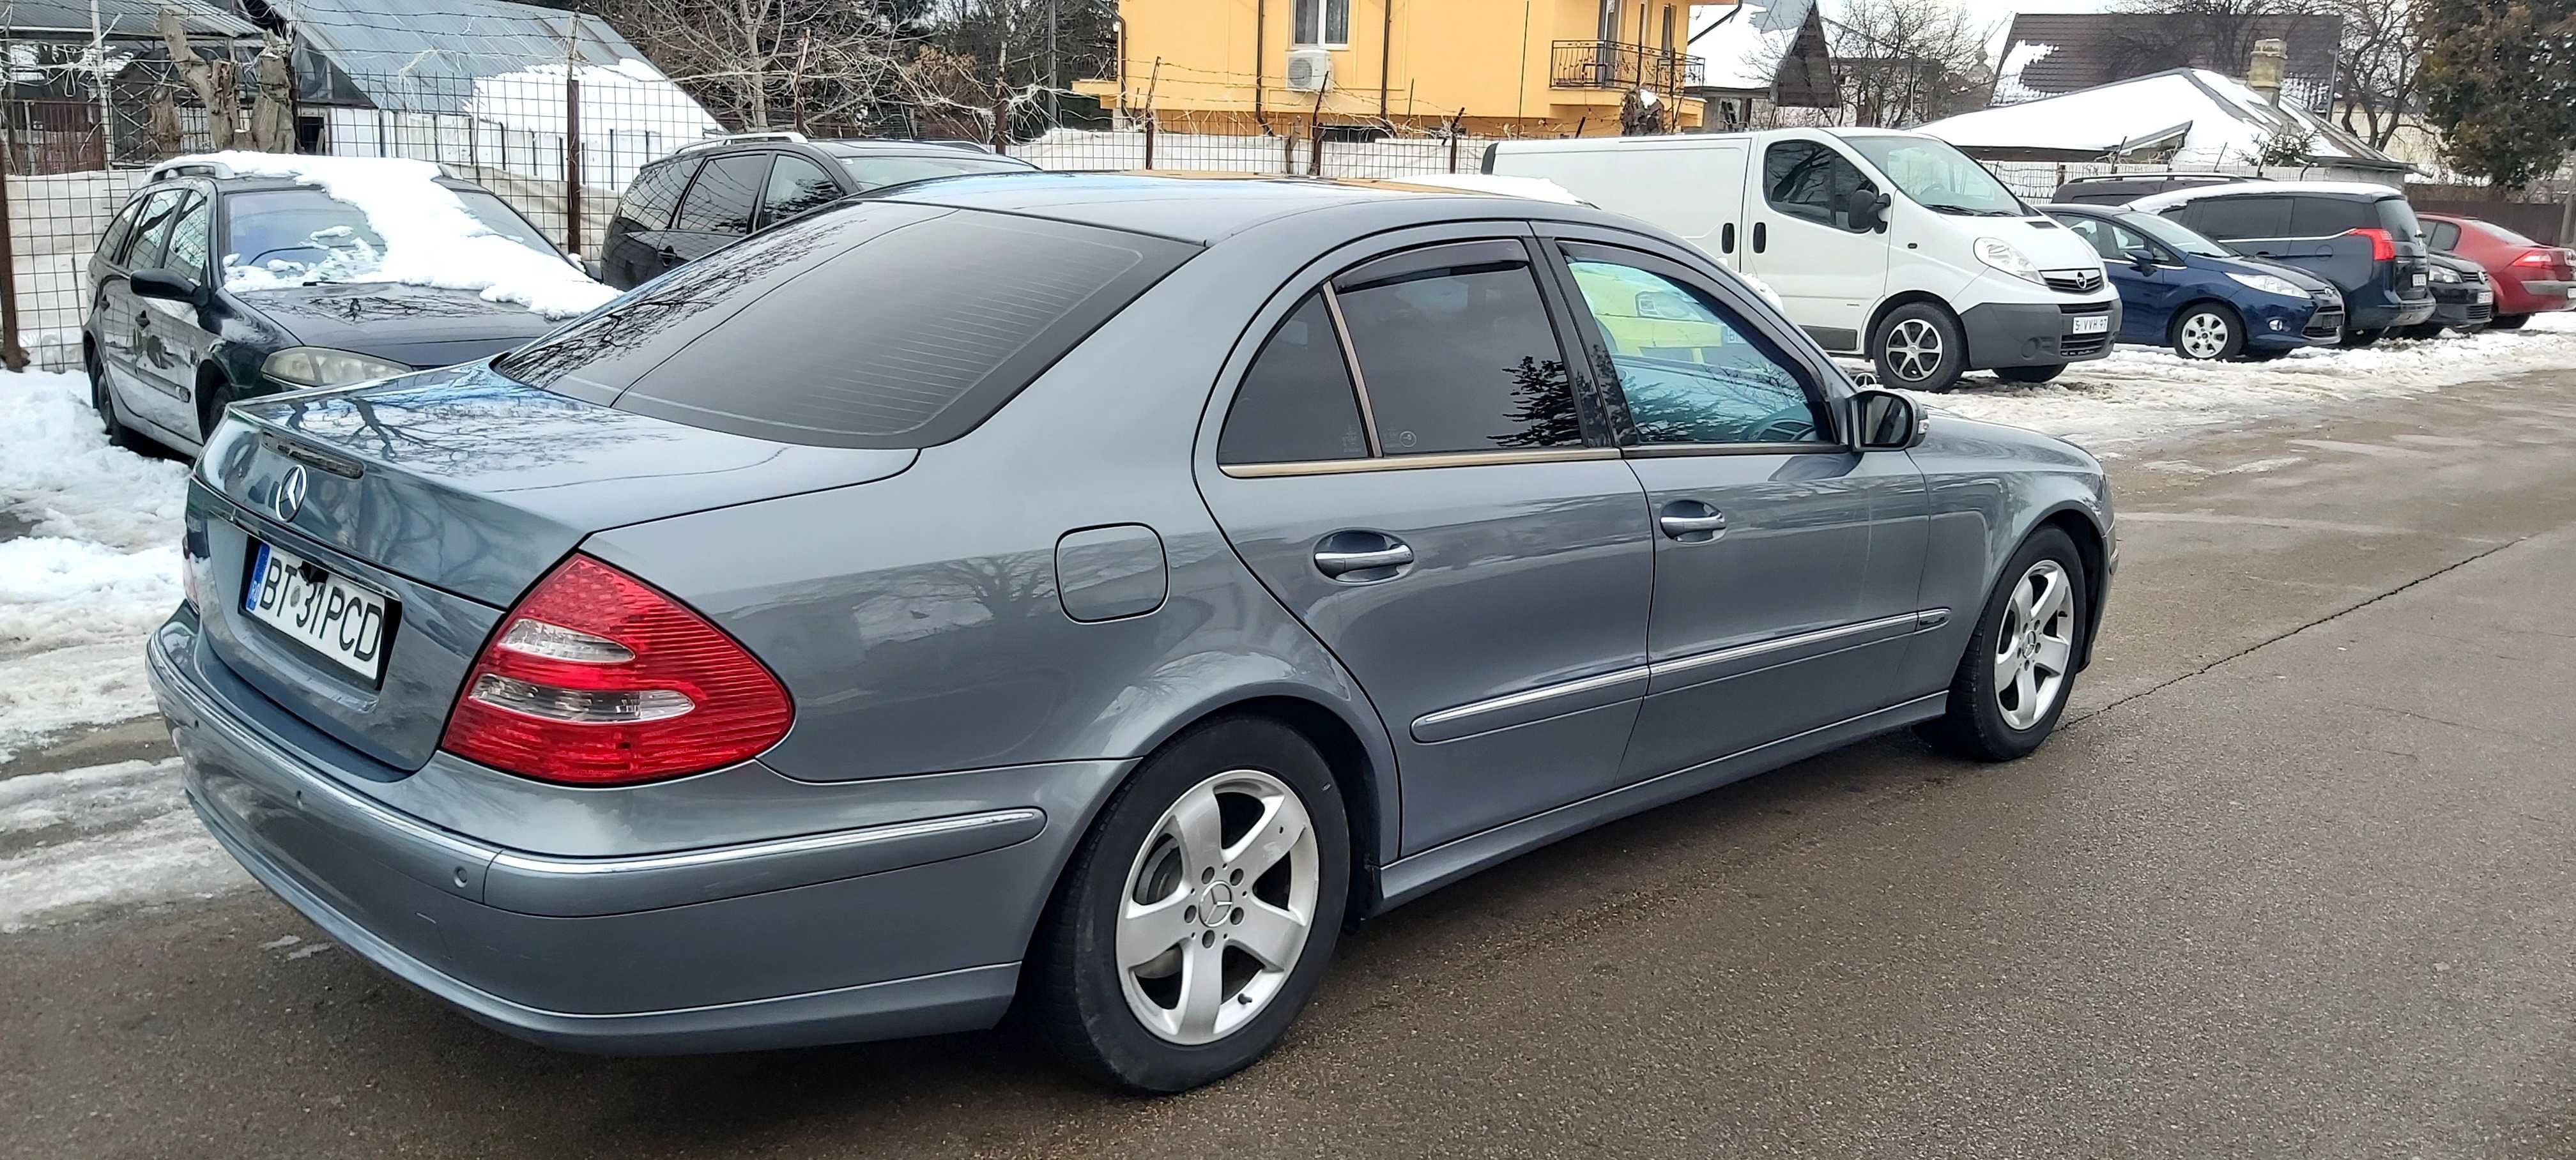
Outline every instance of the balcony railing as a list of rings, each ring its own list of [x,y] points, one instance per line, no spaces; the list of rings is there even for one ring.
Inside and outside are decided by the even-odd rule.
[[[1557,41],[1552,44],[1550,86],[1556,88],[1629,90],[1642,88],[1669,93],[1704,82],[1704,66],[1697,58],[1681,52],[1610,41]]]

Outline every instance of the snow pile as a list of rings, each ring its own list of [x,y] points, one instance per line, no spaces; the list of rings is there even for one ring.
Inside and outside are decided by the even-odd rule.
[[[2254,161],[2267,139],[2286,130],[2308,138],[2308,154],[2325,162],[2357,156],[2334,135],[2325,121],[2293,103],[2272,104],[2239,81],[2207,69],[2135,78],[2053,96],[2038,95],[2015,104],[2002,104],[1934,121],[1918,129],[1964,149],[2050,149],[2102,154],[2170,140],[2173,130],[2183,129],[2181,142],[2167,162],[2174,168],[2207,168]],[[2007,56],[2006,70],[2029,49],[2040,46],[2020,44]]]
[[[2040,99],[2045,95],[2026,86],[2020,78],[2029,65],[2037,63],[2057,51],[2057,45],[2019,41],[2013,45],[1999,67],[1989,104],[2001,106]]]
[[[614,133],[651,133],[676,138],[676,143],[724,131],[687,93],[648,63],[628,57],[613,66],[579,65],[578,77],[582,91],[580,117],[583,137],[603,139]],[[524,70],[476,78],[466,111],[473,118],[521,131],[560,135],[567,131],[566,67],[547,63]]]
[[[0,781],[0,850],[12,851],[0,859],[0,932],[21,931],[74,908],[208,895],[247,884],[250,879],[203,828],[186,805],[179,786],[179,764],[175,759],[156,762],[131,761],[63,772],[22,775]]]
[[[2418,341],[2388,340],[2366,349],[2308,348],[2263,364],[2190,362],[2165,351],[2121,347],[2107,358],[2072,365],[2051,383],[2021,386],[1974,374],[1949,394],[1917,396],[1932,407],[1973,418],[2024,427],[2073,438],[2094,449],[2148,440],[2180,431],[2378,397],[2400,397],[2533,371],[2563,370],[2576,365],[2576,313],[2537,315],[2523,330]]]
[[[138,456],[106,445],[81,376],[32,372],[0,377],[0,518],[25,533],[0,542],[0,760],[33,739],[68,727],[133,719],[154,709],[142,667],[141,640],[180,600],[179,543],[186,469],[179,463]]]
[[[1516,197],[1572,205],[1589,205],[1555,182],[1542,178],[1473,173],[1414,175],[1397,179],[1400,184]]]
[[[226,256],[225,286],[238,292],[301,284],[314,277],[347,282],[390,282],[479,292],[486,301],[521,305],[552,319],[582,314],[615,296],[615,290],[593,280],[568,263],[497,234],[468,212],[456,194],[435,182],[440,170],[431,162],[403,159],[326,157],[232,151],[178,159],[167,164],[207,162],[225,165],[236,173],[289,179],[319,188],[332,199],[357,207],[384,246],[380,252],[357,236],[323,239],[333,256],[313,266],[278,259],[256,268],[237,266]]]

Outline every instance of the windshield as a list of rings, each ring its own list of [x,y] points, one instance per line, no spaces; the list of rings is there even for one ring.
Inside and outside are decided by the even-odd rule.
[[[1871,162],[1907,197],[1935,212],[1973,216],[2035,216],[2030,209],[1983,166],[1943,141],[1926,137],[1891,135],[1845,136],[1842,141]]]
[[[1027,163],[1000,157],[960,152],[956,156],[842,155],[837,159],[856,184],[856,192],[866,192],[903,183],[955,175],[1026,171],[1032,168]]]
[[[2151,213],[2134,211],[2118,215],[2117,219],[2121,225],[2183,253],[2209,257],[2236,257],[2236,252],[2170,219]]]
[[[228,199],[229,240],[223,262],[226,284],[237,291],[328,282],[373,280],[381,272],[387,247],[358,205],[334,199],[316,187],[235,194]],[[472,219],[489,232],[559,262],[564,259],[527,221],[488,191],[451,189]]]

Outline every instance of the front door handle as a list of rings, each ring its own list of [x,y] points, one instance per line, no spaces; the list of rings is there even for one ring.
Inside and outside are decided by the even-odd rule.
[[[1715,540],[1726,530],[1727,518],[1724,513],[1703,502],[1695,500],[1677,500],[1663,506],[1658,515],[1658,526],[1665,536],[1682,543],[1701,543]]]
[[[1396,578],[1414,562],[1415,556],[1409,545],[1383,533],[1364,531],[1343,531],[1325,537],[1317,546],[1314,553],[1315,567],[1325,576],[1350,583],[1366,583]]]

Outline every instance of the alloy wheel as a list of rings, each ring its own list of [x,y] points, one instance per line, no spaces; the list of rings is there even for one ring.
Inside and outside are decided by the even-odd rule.
[[[1944,357],[1940,333],[1930,322],[1919,318],[1907,318],[1898,322],[1889,332],[1885,352],[1890,369],[1899,378],[1911,383],[1930,379],[1939,369]]]
[[[2227,321],[2215,313],[2205,311],[2191,315],[2183,321],[2179,333],[2179,341],[2184,353],[2193,359],[2212,359],[2218,357],[2226,348],[2230,335]]]
[[[2030,729],[2052,708],[2064,692],[2071,665],[2072,647],[2076,628],[2070,577],[2058,561],[2044,558],[2035,563],[2016,581],[1997,636],[1994,660],[1995,696],[2005,722],[2015,730]]]
[[[1283,780],[1260,770],[1240,769],[1211,776],[1180,796],[1154,824],[1131,864],[1116,923],[1117,974],[1130,1011],[1155,1036],[1179,1044],[1203,1044],[1224,1038],[1258,1016],[1279,993],[1300,960],[1315,920],[1320,878],[1317,843],[1305,804]]]

